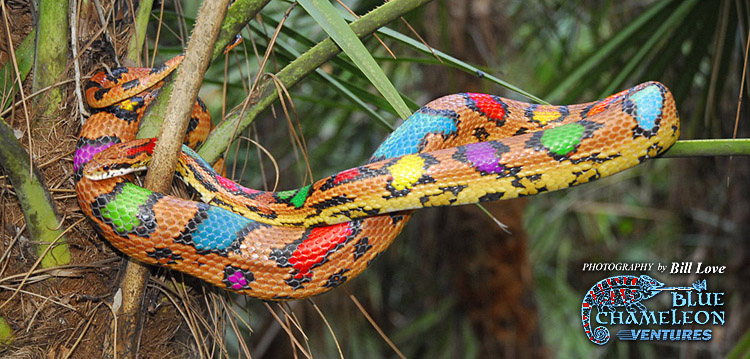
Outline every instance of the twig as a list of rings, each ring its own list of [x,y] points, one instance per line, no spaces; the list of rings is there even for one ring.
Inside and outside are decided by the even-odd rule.
[[[78,12],[77,7],[77,0],[73,0],[70,7],[71,9],[70,17],[71,37],[71,49],[73,57],[73,66],[74,72],[76,101],[78,106],[81,125],[85,122],[85,118],[89,115],[83,103],[83,96],[81,92],[82,87],[80,82],[81,78],[80,67],[78,56],[77,25]]]
[[[356,297],[345,287],[349,297],[368,321],[378,333],[381,337],[389,346],[399,358],[405,359],[406,357],[396,346],[385,333],[369,314],[362,305]]]

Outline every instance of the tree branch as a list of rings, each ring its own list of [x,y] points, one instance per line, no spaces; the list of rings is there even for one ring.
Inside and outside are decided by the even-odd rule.
[[[153,191],[166,192],[169,188],[177,162],[177,158],[186,132],[193,105],[196,100],[203,76],[208,66],[211,52],[222,23],[216,19],[223,19],[227,8],[228,0],[204,1],[186,51],[186,56],[177,72],[175,84],[181,91],[173,92],[167,107],[164,124],[154,151],[154,156],[145,180],[145,187]],[[123,304],[118,311],[117,352],[119,357],[137,357],[137,350],[139,321],[143,296],[145,291],[148,274],[148,268],[142,264],[130,261],[119,284],[123,292]]]
[[[220,157],[235,135],[243,130],[264,110],[277,100],[278,95],[273,86],[268,86],[268,81],[261,89],[258,102],[248,108],[243,114],[235,113],[230,115],[213,130],[199,152],[200,156],[210,163],[214,162]],[[288,88],[293,86],[320,66],[338,54],[342,50],[329,38],[322,41],[282,69],[276,76],[283,85]],[[351,23],[352,29],[359,38],[363,37],[372,33],[381,27],[431,0],[391,0]]]

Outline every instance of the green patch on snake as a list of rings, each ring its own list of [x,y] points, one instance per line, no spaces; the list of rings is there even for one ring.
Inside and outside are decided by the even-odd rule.
[[[292,196],[298,191],[296,190],[287,190],[285,191],[280,191],[276,192],[276,196],[281,199],[287,199]]]
[[[309,194],[309,190],[311,186],[311,184],[296,190],[290,190],[277,192],[276,195],[279,198],[283,200],[289,199],[290,203],[297,208],[301,207],[304,203]]]
[[[541,138],[542,144],[551,152],[558,155],[565,155],[573,151],[580,142],[585,129],[583,125],[576,123],[572,123],[562,126],[546,130],[545,130]]]
[[[111,201],[107,203],[101,211],[102,218],[107,219],[111,222],[114,229],[120,234],[125,234],[134,230],[140,224],[140,220],[136,217],[139,211],[139,206],[145,202],[152,192],[144,188],[135,185],[131,183],[125,183],[120,193]]]
[[[299,190],[291,200],[292,204],[296,207],[298,208],[302,206],[308,196],[311,185],[309,185],[299,189]]]

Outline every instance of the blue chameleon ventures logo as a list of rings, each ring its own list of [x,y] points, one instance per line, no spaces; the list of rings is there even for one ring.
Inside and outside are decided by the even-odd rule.
[[[620,330],[616,335],[620,341],[706,341],[712,338],[712,329],[695,329],[696,326],[723,325],[725,321],[724,300],[724,293],[707,292],[706,280],[697,281],[689,287],[666,287],[664,283],[646,275],[636,276],[622,275],[605,278],[590,288],[582,301],[581,312],[583,328],[588,339],[594,344],[601,345],[608,343],[610,336],[609,330],[602,325],[627,325],[631,328]],[[672,292],[671,309],[659,311],[650,311],[642,302],[666,291]],[[669,326],[669,329],[646,329],[645,326]],[[592,330],[591,321],[600,324]],[[692,329],[683,329],[678,326],[688,326]],[[592,312],[595,307],[597,311],[596,316]]]

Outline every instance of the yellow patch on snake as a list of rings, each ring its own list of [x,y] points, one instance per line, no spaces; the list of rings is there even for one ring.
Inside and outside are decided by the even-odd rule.
[[[197,191],[201,198],[204,203],[211,203],[216,196],[215,192],[208,191],[202,184],[200,180],[196,178],[193,172],[189,171],[186,167],[181,165],[176,167],[176,172],[180,173],[184,182]],[[222,206],[223,207],[229,210],[233,210],[234,207],[229,205]]]
[[[432,194],[421,204],[425,207],[448,206],[456,200],[456,195],[449,191],[443,191],[443,192]]]
[[[393,165],[388,168],[393,178],[391,185],[398,191],[413,187],[425,171],[424,166],[424,159],[417,155],[405,155]]]
[[[561,117],[561,113],[555,107],[549,106],[541,106],[534,111],[533,120],[541,124],[541,125],[545,125],[549,122],[555,121]]]
[[[119,105],[120,108],[125,110],[128,111],[134,111],[134,110],[136,103],[130,99],[125,99],[127,100],[123,100]]]

